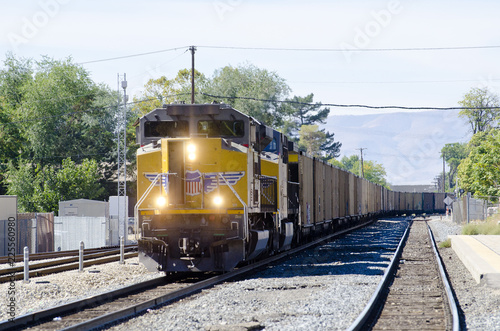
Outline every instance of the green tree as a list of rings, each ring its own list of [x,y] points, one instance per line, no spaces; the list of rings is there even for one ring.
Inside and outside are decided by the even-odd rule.
[[[281,130],[284,133],[293,141],[300,142],[299,138],[301,129],[304,125],[309,126],[316,125],[317,132],[313,134],[322,142],[315,152],[316,155],[320,155],[325,161],[339,156],[340,152],[341,143],[334,140],[334,134],[329,132],[324,129],[319,129],[318,124],[325,124],[325,121],[331,109],[322,106],[320,102],[313,103],[313,99],[314,95],[312,93],[304,97],[294,96],[293,98],[285,100],[288,102],[283,103],[280,110],[285,116]],[[310,126],[307,133],[310,137],[312,133]],[[302,146],[305,146],[303,141]]]
[[[299,148],[304,150],[310,155],[316,157],[322,157],[321,148],[322,145],[326,139],[326,134],[318,130],[318,125],[302,125],[299,132]]]
[[[7,194],[12,195],[17,195],[18,207],[18,212],[35,212],[36,210],[35,203],[33,198],[36,185],[37,187],[36,178],[36,170],[31,163],[22,163],[15,167],[12,161],[9,165],[7,175],[8,185]]]
[[[384,167],[376,162],[368,160],[363,160],[363,167],[364,177],[371,182],[378,184],[387,188],[390,186],[386,179],[386,172]],[[349,171],[361,177],[361,163],[360,159],[358,155],[352,155],[349,157],[343,156],[341,160],[332,159],[328,162],[344,170]]]
[[[90,157],[100,164],[101,172],[104,176],[103,183],[112,194],[116,193],[112,179],[116,170],[116,147],[117,111],[121,111],[118,106],[118,95],[105,86],[94,83],[90,78],[90,74],[80,66],[73,63],[70,58],[58,61],[45,57],[40,61],[18,59],[9,54],[4,62],[4,66],[0,71],[0,137],[2,141],[0,148],[0,193],[5,193],[10,185],[9,191],[17,191],[13,179],[13,175],[7,176],[8,172],[14,174],[18,171],[24,171],[25,175],[40,176],[48,166],[60,167],[64,158],[71,157],[78,165],[84,159]]]
[[[117,103],[116,99],[112,92],[105,88],[97,85],[91,80],[88,72],[81,67],[72,63],[70,59],[58,61],[45,58],[37,64],[40,69],[35,74],[33,80],[26,83],[23,87],[24,94],[23,109],[17,111],[17,117],[21,123],[21,130],[29,143],[29,147],[33,157],[43,164],[59,164],[62,158],[70,156],[79,157],[91,155],[96,156],[106,154],[114,144],[114,135],[113,133],[116,107],[107,107],[112,102]]]
[[[299,132],[299,138],[298,144],[300,149],[305,150],[309,154],[315,157],[321,158],[326,161],[333,158],[338,157],[340,150],[341,143],[332,141],[334,135],[327,132],[319,129],[318,125],[301,125]]]
[[[468,153],[467,144],[465,143],[449,143],[444,146],[441,150],[441,158],[444,155],[445,160],[449,167],[450,168],[448,176],[449,181],[447,186],[452,189],[455,185],[456,174],[458,169],[459,164],[467,157]]]
[[[462,188],[476,196],[493,198],[500,196],[500,130],[494,129],[487,133],[478,132],[469,142],[470,153],[467,158],[462,161],[458,167],[458,175],[460,188]]]
[[[77,164],[69,158],[62,161],[61,167],[50,165],[43,168],[39,167],[35,168],[29,163],[22,164],[19,168],[12,168],[9,172],[9,180],[11,184],[7,193],[18,196],[18,203],[20,211],[25,212],[46,212],[57,211],[59,201],[69,200],[82,198],[91,199],[97,199],[105,197],[105,190],[99,182],[102,177],[99,166],[95,160],[84,159],[81,164]]]
[[[32,79],[32,75],[31,62],[28,60],[15,58],[12,54],[7,54],[6,58],[0,71],[0,165],[0,195],[6,194],[7,184],[5,181],[5,175],[9,161],[16,163],[19,158],[24,156],[26,152],[26,142],[19,129],[19,124],[15,119],[16,109],[20,107],[24,96],[23,85]]]
[[[284,79],[280,77],[274,72],[258,68],[252,65],[246,65],[237,67],[227,66],[216,71],[213,77],[204,92],[209,95],[222,97],[224,102],[228,103],[236,109],[248,115],[253,117],[271,127],[275,128],[279,128],[283,126],[286,115],[281,110],[280,100],[284,100],[290,90]],[[214,97],[206,96],[206,101],[214,101]]]
[[[325,132],[325,129],[319,130],[325,134],[325,139],[322,144],[320,148],[323,151],[324,157],[323,156],[324,161],[328,161],[329,159],[338,157],[340,154],[340,147],[343,145],[339,142],[334,141],[334,133],[331,133],[328,131]]]
[[[461,106],[467,108],[459,111],[459,116],[467,118],[472,132],[474,134],[481,132],[487,131],[495,127],[498,123],[500,113],[500,109],[492,109],[488,107],[499,107],[498,95],[493,94],[486,88],[472,88],[469,92],[465,94],[463,100],[458,102]]]
[[[389,188],[389,185],[386,180],[385,177],[387,175],[385,169],[382,165],[370,160],[367,160],[363,162],[363,166],[364,174],[365,178],[371,182],[378,184],[387,188]]]
[[[144,115],[154,109],[159,108],[164,104],[179,102],[191,103],[191,69],[181,69],[175,78],[170,79],[165,76],[156,79],[152,78],[145,84],[143,93],[140,95],[134,98],[135,105],[134,109],[136,114],[140,116]],[[205,91],[208,82],[206,77],[195,69],[195,92]],[[195,102],[200,103],[205,102],[207,98],[200,93],[196,93],[195,98]]]
[[[354,170],[356,166],[359,171],[359,164],[360,160],[359,156],[354,154],[348,157],[344,155],[340,161],[338,161],[335,159],[330,160],[329,162],[335,165],[344,170],[353,172],[354,174],[353,168]]]
[[[323,107],[320,102],[313,103],[314,94],[312,93],[304,97],[296,96],[290,99],[286,99],[286,102],[282,104],[281,111],[289,116],[289,124],[292,131],[286,133],[294,137],[302,125],[326,124],[324,123],[331,110],[327,107]]]
[[[212,103],[222,101],[231,104],[231,106],[263,123],[288,135],[291,140],[299,142],[298,133],[302,125],[315,125],[316,132],[312,132],[311,128],[307,128],[307,137],[303,137],[303,149],[309,148],[309,152],[326,160],[339,155],[341,143],[334,140],[334,134],[320,129],[317,124],[324,124],[330,110],[323,107],[320,102],[313,103],[313,93],[303,97],[296,96],[283,103],[290,90],[284,80],[275,73],[249,65],[244,65],[236,67],[227,66],[215,71],[213,78],[207,79],[201,74],[195,71],[196,91],[196,102]],[[177,78],[171,79],[164,77],[150,80],[145,86],[144,92],[137,100],[136,113],[140,116],[165,103],[179,101],[190,102],[191,83],[190,70],[185,69],[178,72]]]
[[[2,96],[7,106],[11,108],[15,108],[23,102],[25,91],[23,87],[26,83],[32,80],[33,71],[32,66],[32,60],[21,58],[16,58],[12,53],[8,53],[3,63],[3,67],[0,71],[0,96]]]

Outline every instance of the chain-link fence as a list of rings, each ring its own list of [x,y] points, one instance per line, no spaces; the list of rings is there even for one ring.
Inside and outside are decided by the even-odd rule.
[[[481,199],[471,198],[470,195],[463,195],[462,197],[455,200],[451,205],[453,221],[458,224],[468,223],[472,221],[479,221],[486,220],[486,218],[498,213],[499,209],[499,203],[493,203],[489,200],[485,200]]]

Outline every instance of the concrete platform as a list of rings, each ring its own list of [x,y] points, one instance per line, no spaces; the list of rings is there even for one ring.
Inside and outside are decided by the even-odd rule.
[[[448,236],[451,238],[451,246],[478,284],[494,288],[500,288],[500,235],[477,235],[473,236],[465,235]]]

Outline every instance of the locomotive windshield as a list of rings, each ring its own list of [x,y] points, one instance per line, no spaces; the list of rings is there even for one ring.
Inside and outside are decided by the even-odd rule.
[[[244,125],[243,121],[239,120],[232,121],[230,120],[203,120],[198,122],[198,134],[206,134],[210,137],[228,137],[226,138],[235,137],[244,137]]]
[[[146,138],[165,137],[175,138],[176,137],[189,137],[189,126],[187,121],[149,121],[144,123],[144,133]]]

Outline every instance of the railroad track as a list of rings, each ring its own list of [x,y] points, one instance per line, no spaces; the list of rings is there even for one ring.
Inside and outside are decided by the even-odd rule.
[[[49,252],[39,253],[31,253],[29,256],[30,261],[49,259],[74,256],[79,256],[79,250],[68,250],[66,251]],[[108,251],[108,250],[112,250],[119,249],[120,246],[106,246],[108,247],[94,248],[84,249],[84,255]],[[11,262],[11,261],[9,256],[0,256],[0,264],[5,264]],[[24,257],[23,253],[14,256],[14,262],[22,262]],[[136,244],[131,245],[125,245],[125,248],[133,248],[138,249]]]
[[[78,252],[76,257],[71,257],[75,253],[61,252],[53,252],[56,253],[62,253],[63,256],[71,256],[54,260],[45,262],[41,262],[29,265],[29,278],[38,277],[46,275],[71,270],[79,269],[79,261]],[[106,248],[104,249],[95,249],[87,251],[84,255],[83,267],[87,267],[121,260],[120,259],[120,249],[112,249]],[[24,265],[15,267],[0,269],[0,283],[8,282],[14,280],[19,280],[24,278]],[[124,249],[124,259],[138,256],[136,245],[130,245]],[[40,260],[42,256],[46,259],[50,258],[53,259],[61,256],[62,255],[43,253],[35,257]]]
[[[407,230],[401,241],[397,251],[376,292],[363,312],[351,326],[349,330],[400,330],[404,329],[433,330],[459,330],[458,310],[431,231],[424,218],[414,220]]]
[[[199,278],[191,273],[188,278],[173,279],[165,278],[156,279],[123,288],[60,306],[29,314],[15,318],[12,322],[7,321],[0,323],[0,330],[17,330],[28,327],[32,330],[86,330],[101,327],[117,321],[132,317],[152,308],[177,301],[183,298],[220,283],[254,272],[262,267],[319,244],[332,238],[360,228],[372,222],[364,224],[326,236],[299,247],[224,274],[219,275],[206,279],[206,275]]]

